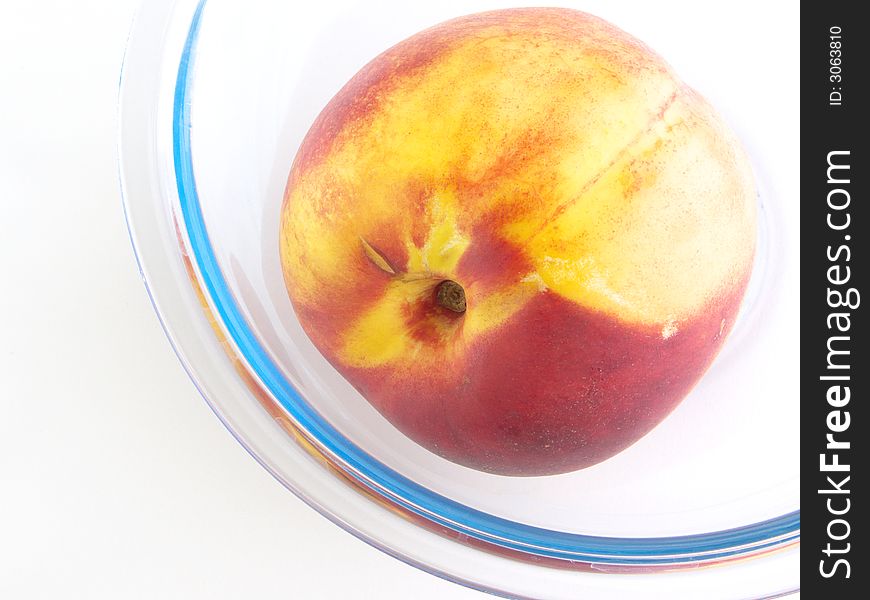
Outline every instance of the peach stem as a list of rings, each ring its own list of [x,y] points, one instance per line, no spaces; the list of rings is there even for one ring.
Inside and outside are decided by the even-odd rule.
[[[451,280],[443,280],[436,288],[436,302],[441,306],[453,312],[462,313],[466,312],[466,299],[464,290],[462,286],[456,282]]]

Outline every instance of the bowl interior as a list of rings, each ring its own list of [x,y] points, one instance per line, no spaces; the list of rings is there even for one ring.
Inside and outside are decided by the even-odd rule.
[[[748,113],[735,123],[727,111],[733,91],[703,75],[703,58],[674,65],[678,73],[721,110],[746,144],[756,172],[761,210],[759,249],[751,285],[738,322],[717,360],[698,386],[664,422],[627,450],[595,467],[559,476],[524,478],[495,476],[458,466],[423,449],[393,428],[324,360],[301,329],[285,291],[278,253],[278,221],[285,183],[296,149],[321,108],[360,67],[386,48],[421,29],[451,17],[496,7],[492,2],[428,2],[312,3],[301,12],[294,2],[209,3],[204,9],[190,77],[190,149],[200,209],[221,273],[251,332],[287,380],[320,416],[373,459],[424,488],[461,504],[510,521],[562,532],[619,537],[661,537],[713,532],[765,521],[798,510],[798,381],[792,375],[798,367],[798,296],[783,291],[797,288],[797,216],[790,213],[771,173],[772,142],[745,135],[763,115]],[[645,40],[645,31],[627,11],[609,3],[598,6],[582,5]],[[669,61],[680,49],[659,47],[647,41]]]

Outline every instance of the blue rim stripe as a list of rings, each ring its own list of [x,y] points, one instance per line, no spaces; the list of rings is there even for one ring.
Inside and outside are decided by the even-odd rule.
[[[756,524],[705,534],[652,538],[620,538],[573,534],[524,525],[470,508],[424,488],[375,460],[344,437],[315,411],[281,373],[246,322],[223,276],[208,236],[199,200],[193,171],[190,132],[191,120],[190,97],[195,48],[206,0],[200,0],[193,17],[179,66],[174,97],[173,132],[174,167],[181,211],[193,254],[205,287],[224,327],[247,363],[263,384],[297,423],[349,469],[361,483],[416,514],[448,528],[473,538],[522,552],[561,559],[602,563],[647,565],[683,563],[698,560],[709,561],[781,545],[799,539],[800,512],[796,511]]]

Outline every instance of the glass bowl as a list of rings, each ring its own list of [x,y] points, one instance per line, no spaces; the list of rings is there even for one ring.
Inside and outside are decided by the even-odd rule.
[[[512,5],[508,2],[441,2],[431,5],[396,2],[323,2],[303,8],[295,3],[152,0],[143,4],[131,33],[119,89],[120,173],[129,230],[146,287],[172,345],[202,395],[238,441],[285,486],[332,521],[381,550],[432,573],[483,590],[518,598],[761,598],[797,589],[799,534],[797,381],[790,376],[798,363],[796,269],[797,216],[788,210],[777,185],[780,163],[768,159],[778,142],[748,135],[760,112],[745,111],[733,119],[728,108],[744,108],[727,78],[717,83],[700,66],[715,50],[697,51],[675,70],[719,107],[748,146],[759,185],[759,252],[738,323],[714,365],[683,403],[648,435],[617,456],[583,471],[548,477],[502,477],[464,468],[428,452],[395,430],[318,353],[300,327],[285,291],[278,253],[278,217],[287,175],[301,139],[322,107],[363,64],[394,43],[430,25],[463,14]],[[562,2],[563,6],[591,11],[643,38],[668,59],[687,54],[671,37],[678,25],[662,18],[641,26],[642,6]]]

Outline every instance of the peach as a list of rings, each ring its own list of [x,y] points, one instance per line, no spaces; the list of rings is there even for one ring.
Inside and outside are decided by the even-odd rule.
[[[510,9],[462,17],[418,33],[373,59],[342,88],[317,118],[300,147],[290,174],[281,215],[280,250],[287,289],[302,327],[329,362],[399,430],[434,453],[468,467],[510,476],[554,474],[587,467],[615,455],[651,430],[684,398],[710,365],[733,324],[750,275],[755,245],[756,196],[751,170],[737,140],[704,99],[680,81],[665,62],[641,42],[596,17],[566,9]]]

